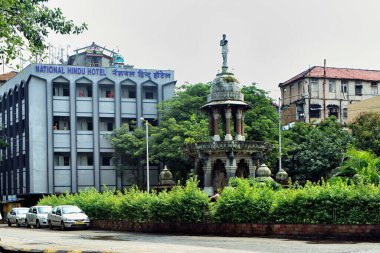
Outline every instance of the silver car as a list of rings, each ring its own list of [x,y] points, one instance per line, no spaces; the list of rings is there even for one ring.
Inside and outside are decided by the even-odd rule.
[[[47,227],[48,225],[47,219],[48,213],[52,211],[52,207],[50,206],[32,206],[31,208],[30,206],[28,213],[26,214],[26,218],[25,223],[27,228],[32,227],[30,226],[35,226],[36,228],[40,228],[44,226]]]
[[[26,213],[28,212],[28,208],[18,207],[20,208],[15,208],[11,209],[7,216],[7,222],[8,226],[12,226],[12,224],[16,224],[17,227],[21,227],[20,226],[25,224]]]
[[[62,231],[68,228],[81,227],[88,228],[90,224],[90,221],[88,217],[79,207],[72,205],[61,205],[63,206],[58,206],[54,207],[50,213],[48,215],[48,224],[50,229],[53,229],[53,227],[60,227]]]

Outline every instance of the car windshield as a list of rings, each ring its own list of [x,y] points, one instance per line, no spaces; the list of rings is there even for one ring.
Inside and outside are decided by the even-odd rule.
[[[28,211],[28,209],[17,209],[16,212],[16,214],[26,214]]]
[[[38,210],[39,215],[40,214],[44,214],[49,213],[52,209],[52,207],[39,207],[37,208]]]
[[[76,206],[65,206],[67,207],[62,207],[62,212],[63,214],[78,213],[82,213],[83,211],[79,208]]]

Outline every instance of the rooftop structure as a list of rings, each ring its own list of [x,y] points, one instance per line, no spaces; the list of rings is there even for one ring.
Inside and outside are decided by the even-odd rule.
[[[344,124],[347,122],[348,114],[347,107],[350,104],[373,97],[378,96],[378,85],[380,81],[380,70],[374,70],[358,69],[314,66],[306,70],[284,82],[279,84],[281,91],[282,102],[281,113],[283,122],[287,124],[298,121],[310,122],[322,120],[330,116],[335,116],[340,123]]]

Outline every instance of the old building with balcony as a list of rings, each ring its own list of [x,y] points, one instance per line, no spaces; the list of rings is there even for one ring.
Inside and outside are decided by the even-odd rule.
[[[144,170],[119,173],[113,163],[112,157],[114,150],[107,139],[115,128],[119,128],[123,124],[128,124],[130,131],[142,124],[139,119],[143,117],[151,122],[157,122],[158,116],[156,105],[163,100],[171,98],[174,94],[175,83],[173,70],[137,69],[130,65],[123,64],[123,58],[116,53],[93,44],[76,52],[74,56],[69,57],[68,63],[60,65],[31,64],[0,87],[0,122],[2,126],[0,135],[6,138],[8,146],[1,151],[2,158],[0,169],[0,196],[56,193],[68,191],[74,192],[87,187],[102,189],[103,185],[118,189],[132,185],[138,177],[143,181],[146,176]],[[152,167],[150,171],[151,184],[158,184],[159,172],[157,167]]]
[[[279,84],[281,91],[282,104],[281,111],[283,123],[287,124],[298,121],[310,122],[315,121],[317,122],[333,115],[344,125],[347,121],[348,115],[347,106],[351,104],[379,95],[378,87],[380,83],[380,70],[372,70],[328,67],[314,66],[284,82]]]

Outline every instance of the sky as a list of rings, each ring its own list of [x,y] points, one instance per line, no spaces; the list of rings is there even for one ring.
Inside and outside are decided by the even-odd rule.
[[[77,23],[87,22],[89,29],[79,36],[66,36],[50,34],[47,42],[65,48],[69,45],[70,55],[74,49],[86,46],[93,42],[111,49],[118,50],[125,58],[125,62],[139,68],[170,69],[175,71],[175,78],[178,84],[206,82],[212,81],[221,68],[222,62],[221,49],[219,45],[222,35],[226,33],[229,44],[228,66],[242,84],[258,83],[258,87],[270,92],[270,96],[275,99],[280,96],[278,84],[315,65],[323,65],[323,60],[327,59],[327,66],[369,69],[380,69],[380,1],[374,0],[285,0],[118,0],[49,0],[49,7],[60,7],[65,15]]]

